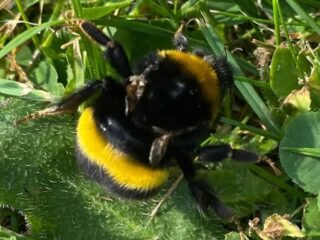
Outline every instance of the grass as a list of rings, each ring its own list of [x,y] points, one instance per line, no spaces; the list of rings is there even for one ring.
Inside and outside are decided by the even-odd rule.
[[[17,128],[12,126],[14,121],[53,102],[74,90],[89,80],[97,80],[109,75],[119,77],[102,56],[102,50],[72,24],[72,20],[78,18],[90,20],[123,45],[131,62],[135,63],[150,51],[172,48],[171,38],[182,20],[190,20],[186,33],[191,49],[201,48],[218,56],[225,56],[233,67],[235,78],[235,87],[232,93],[226,97],[222,107],[222,116],[213,134],[203,144],[226,142],[236,147],[253,151],[269,158],[282,172],[282,176],[276,176],[269,165],[263,162],[256,164],[239,164],[228,161],[211,167],[204,176],[214,187],[220,197],[238,216],[245,235],[249,235],[248,219],[260,218],[260,225],[251,225],[253,239],[272,239],[270,231],[281,239],[286,236],[312,238],[320,236],[320,227],[314,220],[319,214],[319,155],[319,144],[320,70],[318,51],[320,26],[318,9],[320,5],[316,0],[297,1],[293,0],[281,1],[276,0],[164,1],[79,1],[34,1],[7,0],[2,3],[0,16],[0,148],[0,193],[0,237],[16,239],[68,239],[72,236],[78,239],[100,239],[104,238],[123,239],[236,239],[241,238],[234,224],[225,223],[213,214],[206,218],[199,216],[184,182],[178,188],[160,209],[148,227],[149,215],[170,186],[166,186],[163,191],[151,199],[144,201],[123,202],[110,196],[97,185],[84,178],[74,163],[74,124],[76,116],[55,116],[33,121]],[[15,220],[21,213],[29,230],[21,232]],[[282,223],[281,230],[270,229],[269,222]],[[274,215],[289,214],[289,223]],[[8,207],[21,211],[8,211]],[[296,224],[299,229],[292,227],[291,223]],[[94,223],[94,229],[88,222]]]

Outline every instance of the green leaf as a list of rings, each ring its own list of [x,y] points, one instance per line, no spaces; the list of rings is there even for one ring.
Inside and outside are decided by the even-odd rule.
[[[320,213],[319,208],[317,205],[317,199],[315,198],[308,198],[307,201],[307,205],[305,206],[302,221],[302,225],[305,232],[308,237],[320,237],[320,220],[319,222],[320,217]]]
[[[32,53],[29,47],[25,46],[23,46],[19,51],[16,56],[16,60],[19,65],[24,66],[28,66],[30,62],[30,59],[32,59]]]
[[[31,239],[22,235],[16,233],[5,228],[1,226],[0,227],[0,239],[3,240],[31,240]]]
[[[31,227],[31,238],[37,239],[44,236],[48,239],[174,239],[178,236],[182,239],[209,239],[214,237],[221,238],[225,231],[220,223],[220,219],[211,218],[203,219],[198,212],[192,200],[185,182],[181,183],[178,188],[159,210],[152,222],[148,225],[150,219],[149,215],[163,196],[166,188],[151,199],[142,201],[121,200],[105,192],[103,188],[94,182],[87,179],[79,170],[75,162],[74,144],[75,138],[75,119],[70,116],[57,116],[38,119],[13,128],[13,123],[16,119],[20,119],[28,113],[38,110],[40,106],[12,99],[8,99],[0,110],[0,203],[19,209],[26,215]]]
[[[291,222],[286,218],[277,214],[274,214],[270,216],[265,220],[263,230],[259,235],[263,240],[270,240],[274,239],[275,236],[281,239],[286,236],[288,236],[298,238],[302,238],[305,236],[304,235],[298,226],[297,226]]]
[[[310,92],[308,87],[302,87],[301,89],[297,90],[292,90],[292,91],[287,97],[284,102],[284,104],[289,104],[295,108],[300,112],[306,112],[310,110],[311,103]]]
[[[288,202],[281,193],[279,189],[265,180],[253,173],[249,169],[252,164],[237,163],[234,161],[225,161],[217,171],[210,171],[207,175],[208,180],[212,185],[223,202],[229,205],[233,210],[237,216],[242,217],[252,213],[259,203],[262,202],[268,201],[268,205],[270,210],[265,207],[259,210],[264,213],[271,211],[271,212],[278,211],[284,212],[288,206]]]
[[[278,97],[287,96],[291,91],[299,88],[299,79],[303,79],[305,76],[300,74],[297,68],[291,52],[289,48],[279,47],[274,52],[271,64],[270,75],[270,83],[271,87],[274,92]],[[311,65],[308,61],[304,53],[300,53],[297,59],[300,68],[304,73],[309,74],[311,69]]]
[[[41,86],[50,93],[55,96],[62,96],[64,89],[63,84],[59,83],[58,80],[58,76],[57,72],[53,66],[49,63],[45,61],[42,61],[37,68],[36,68],[31,72],[31,76],[30,76],[34,82]]]
[[[319,99],[320,93],[320,67],[319,60],[316,60],[317,64],[314,65],[312,69],[308,84],[309,84],[310,88],[310,93],[313,105],[318,107],[319,109],[320,105],[320,97]]]
[[[0,94],[9,95],[7,96],[22,97],[27,98],[31,100],[48,102],[52,101],[52,96],[47,92],[41,90],[37,90],[32,88],[27,84],[21,83],[11,80],[4,79],[0,79]]]
[[[125,1],[112,2],[108,2],[104,5],[90,8],[82,8],[82,12],[83,18],[89,20],[93,20],[98,19],[107,15],[118,9],[128,6],[133,2],[130,0],[123,0]]]
[[[291,179],[306,191],[314,193],[320,192],[320,158],[295,151],[292,151],[292,148],[303,148],[312,149],[320,149],[320,112],[309,112],[301,114],[296,117],[288,124],[285,135],[280,144],[280,160],[283,167]]]
[[[242,238],[240,233],[235,232],[231,232],[227,234],[226,234],[224,239],[227,240],[241,240],[243,239],[244,240],[249,238]]]
[[[313,66],[309,80],[310,87],[316,89],[320,90],[320,61],[319,63],[320,59],[318,61],[316,58],[316,64],[313,65],[315,66]]]

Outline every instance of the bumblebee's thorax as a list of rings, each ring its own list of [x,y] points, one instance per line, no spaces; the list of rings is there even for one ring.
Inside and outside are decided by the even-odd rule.
[[[147,128],[157,128],[169,131],[183,129],[190,126],[194,126],[206,121],[209,122],[215,119],[217,116],[220,103],[220,96],[219,85],[215,70],[205,61],[200,57],[190,53],[181,52],[176,50],[162,50],[153,55],[147,63],[145,68],[135,78],[131,78],[131,81],[127,90],[135,90],[137,94],[133,104],[128,108],[133,121],[138,127]],[[127,95],[132,97],[132,93]],[[128,105],[130,106],[130,100]]]

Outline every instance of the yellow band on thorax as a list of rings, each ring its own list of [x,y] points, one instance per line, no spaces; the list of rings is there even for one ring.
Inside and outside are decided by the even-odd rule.
[[[162,50],[157,53],[162,57],[170,59],[180,65],[181,69],[184,74],[192,76],[198,81],[200,89],[202,92],[204,98],[211,106],[211,114],[213,120],[216,118],[219,111],[220,101],[220,90],[217,75],[214,69],[205,61],[202,58],[191,53],[182,52],[177,50]]]

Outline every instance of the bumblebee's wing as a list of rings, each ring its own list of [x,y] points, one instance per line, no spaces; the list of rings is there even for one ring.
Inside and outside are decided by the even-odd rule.
[[[30,114],[21,119],[17,120],[14,125],[17,125],[30,120],[38,118],[43,116],[61,114],[59,113],[67,112],[71,112],[76,110],[80,104],[87,100],[90,97],[99,91],[99,90],[103,88],[104,82],[105,81],[92,81],[87,84],[83,87],[79,89],[72,94],[62,99],[62,100],[55,104],[47,108]]]

